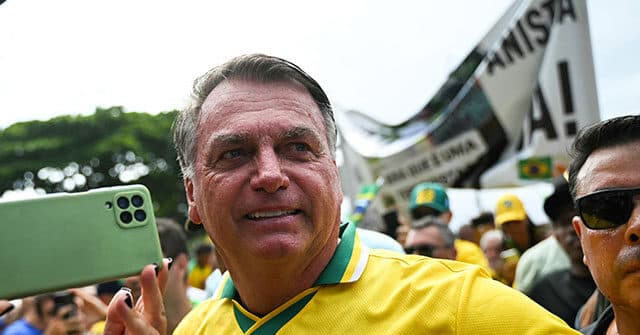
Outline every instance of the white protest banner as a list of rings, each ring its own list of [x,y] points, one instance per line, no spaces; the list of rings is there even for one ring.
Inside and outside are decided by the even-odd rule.
[[[380,177],[385,179],[379,193],[386,197],[392,197],[403,207],[412,186],[422,181],[438,181],[452,187],[473,188],[518,186],[549,179],[564,172],[568,164],[567,151],[578,129],[598,120],[599,115],[586,4],[580,0],[517,0],[505,13],[483,39],[451,74],[448,79],[422,110],[405,122],[394,126],[385,125],[357,111],[336,111],[336,118],[342,138],[343,162],[341,169],[345,191],[348,196],[355,196],[359,187]]]

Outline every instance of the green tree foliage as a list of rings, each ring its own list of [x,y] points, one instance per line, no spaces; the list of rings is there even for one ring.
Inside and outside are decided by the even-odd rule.
[[[98,108],[94,114],[89,116],[62,116],[46,121],[34,121],[14,124],[0,132],[0,196],[7,190],[18,190],[28,188],[42,189],[47,193],[66,191],[71,192],[83,191],[93,188],[132,183],[144,184],[151,190],[156,216],[171,217],[182,223],[186,217],[186,206],[182,180],[171,138],[171,126],[177,111],[152,115],[145,113],[125,113],[122,107],[112,107],[106,109]]]

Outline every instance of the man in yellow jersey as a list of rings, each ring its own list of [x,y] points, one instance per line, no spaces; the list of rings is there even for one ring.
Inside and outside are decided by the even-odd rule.
[[[445,224],[449,224],[453,215],[450,209],[448,196],[443,185],[436,183],[427,182],[416,185],[412,190],[410,198],[410,205],[409,209],[413,220],[418,221],[430,216],[434,216],[440,218]],[[479,246],[472,242],[460,239],[455,239],[454,246],[456,250],[456,260],[472,264],[478,265],[489,271],[489,266],[488,261]],[[414,228],[408,232],[407,241],[410,237],[421,234]]]
[[[195,83],[194,104],[178,115],[174,137],[184,178],[191,221],[203,224],[228,270],[216,297],[202,303],[183,319],[174,334],[493,334],[569,334],[573,332],[566,324],[521,294],[493,280],[478,267],[458,262],[365,248],[360,242],[354,225],[340,223],[341,190],[335,157],[336,129],[329,100],[316,81],[295,65],[283,59],[262,55],[249,55],[236,58],[208,72]],[[166,279],[166,270],[161,268],[157,278],[151,265],[141,273],[143,295],[136,307],[128,308],[126,292],[119,292],[109,306],[106,334],[163,334],[164,322],[160,288]]]

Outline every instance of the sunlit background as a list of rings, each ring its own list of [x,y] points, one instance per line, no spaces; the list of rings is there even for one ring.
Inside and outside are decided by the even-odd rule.
[[[16,122],[36,119],[45,120],[60,114],[92,114],[96,107],[124,106],[125,110],[155,113],[183,107],[193,79],[210,67],[238,54],[256,52],[268,53],[290,59],[304,68],[322,84],[337,107],[359,110],[388,123],[399,123],[418,111],[441,85],[448,74],[473,47],[510,4],[512,0],[474,1],[332,1],[312,2],[290,1],[87,1],[7,0],[0,7],[0,129]],[[597,0],[588,2],[597,83],[602,118],[639,112],[636,95],[640,88],[640,66],[635,59],[640,42],[640,29],[635,21],[640,9],[640,2],[629,0],[614,1]]]

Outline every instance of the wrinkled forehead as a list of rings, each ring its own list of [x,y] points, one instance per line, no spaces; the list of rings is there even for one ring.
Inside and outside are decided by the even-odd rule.
[[[253,103],[258,105],[262,103],[277,101],[285,103],[294,103],[316,111],[319,113],[319,109],[315,101],[305,87],[299,83],[291,81],[282,81],[262,82],[237,79],[229,79],[223,81],[212,90],[203,103],[202,108],[203,111],[217,111],[229,109],[237,110],[245,104],[249,104]]]
[[[295,82],[283,81],[263,83],[259,82],[233,79],[224,81],[214,88],[203,103],[198,123],[199,129],[203,124],[218,123],[226,117],[233,116],[237,118],[239,114],[257,113],[262,119],[269,119],[273,112],[290,112],[298,114],[294,118],[301,120],[308,118],[320,132],[325,132],[324,120],[321,112],[315,101],[304,86]]]

